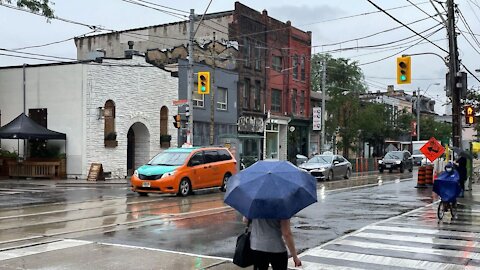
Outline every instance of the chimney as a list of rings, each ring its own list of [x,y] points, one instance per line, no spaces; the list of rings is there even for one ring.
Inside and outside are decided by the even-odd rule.
[[[125,58],[129,58],[131,59],[133,55],[139,54],[138,53],[138,51],[136,51],[133,49],[134,45],[134,42],[132,41],[128,41],[128,48],[129,49],[125,50]]]
[[[387,88],[387,93],[394,93],[394,85],[388,85]]]

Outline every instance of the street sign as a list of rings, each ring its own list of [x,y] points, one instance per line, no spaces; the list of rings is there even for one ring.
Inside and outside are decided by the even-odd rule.
[[[443,146],[433,137],[425,144],[425,145],[420,148],[420,151],[432,162],[443,154],[445,150]]]
[[[313,121],[312,126],[313,124],[313,130],[316,131],[321,130],[321,107],[315,107],[314,106],[312,115],[313,117]]]
[[[184,100],[173,100],[172,102],[174,106],[177,106],[182,105],[188,103],[188,100],[186,99],[182,99]]]

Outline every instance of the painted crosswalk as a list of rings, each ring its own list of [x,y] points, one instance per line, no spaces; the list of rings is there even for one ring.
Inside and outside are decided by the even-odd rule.
[[[395,270],[412,269],[443,269],[447,270],[466,269],[480,269],[480,205],[471,205],[459,204],[458,218],[452,219],[450,215],[446,215],[443,222],[438,222],[436,212],[438,204],[434,203],[425,207],[367,226],[357,231],[302,253],[300,257],[302,261],[304,269],[391,269]]]

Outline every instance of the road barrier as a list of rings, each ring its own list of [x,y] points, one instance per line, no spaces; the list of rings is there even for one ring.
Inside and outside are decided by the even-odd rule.
[[[424,188],[428,187],[426,185],[425,179],[426,173],[426,168],[425,166],[421,166],[418,168],[417,185],[415,188]]]
[[[433,165],[429,165],[425,166],[425,184],[429,185],[433,185]]]

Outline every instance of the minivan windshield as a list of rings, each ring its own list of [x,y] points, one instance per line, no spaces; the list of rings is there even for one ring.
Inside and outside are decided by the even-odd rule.
[[[181,152],[163,152],[154,157],[154,158],[147,163],[147,165],[152,165],[171,166],[179,166],[185,163],[185,161],[190,154],[191,153]]]
[[[314,163],[327,164],[331,164],[333,156],[322,155],[318,155],[313,157],[306,163]]]

